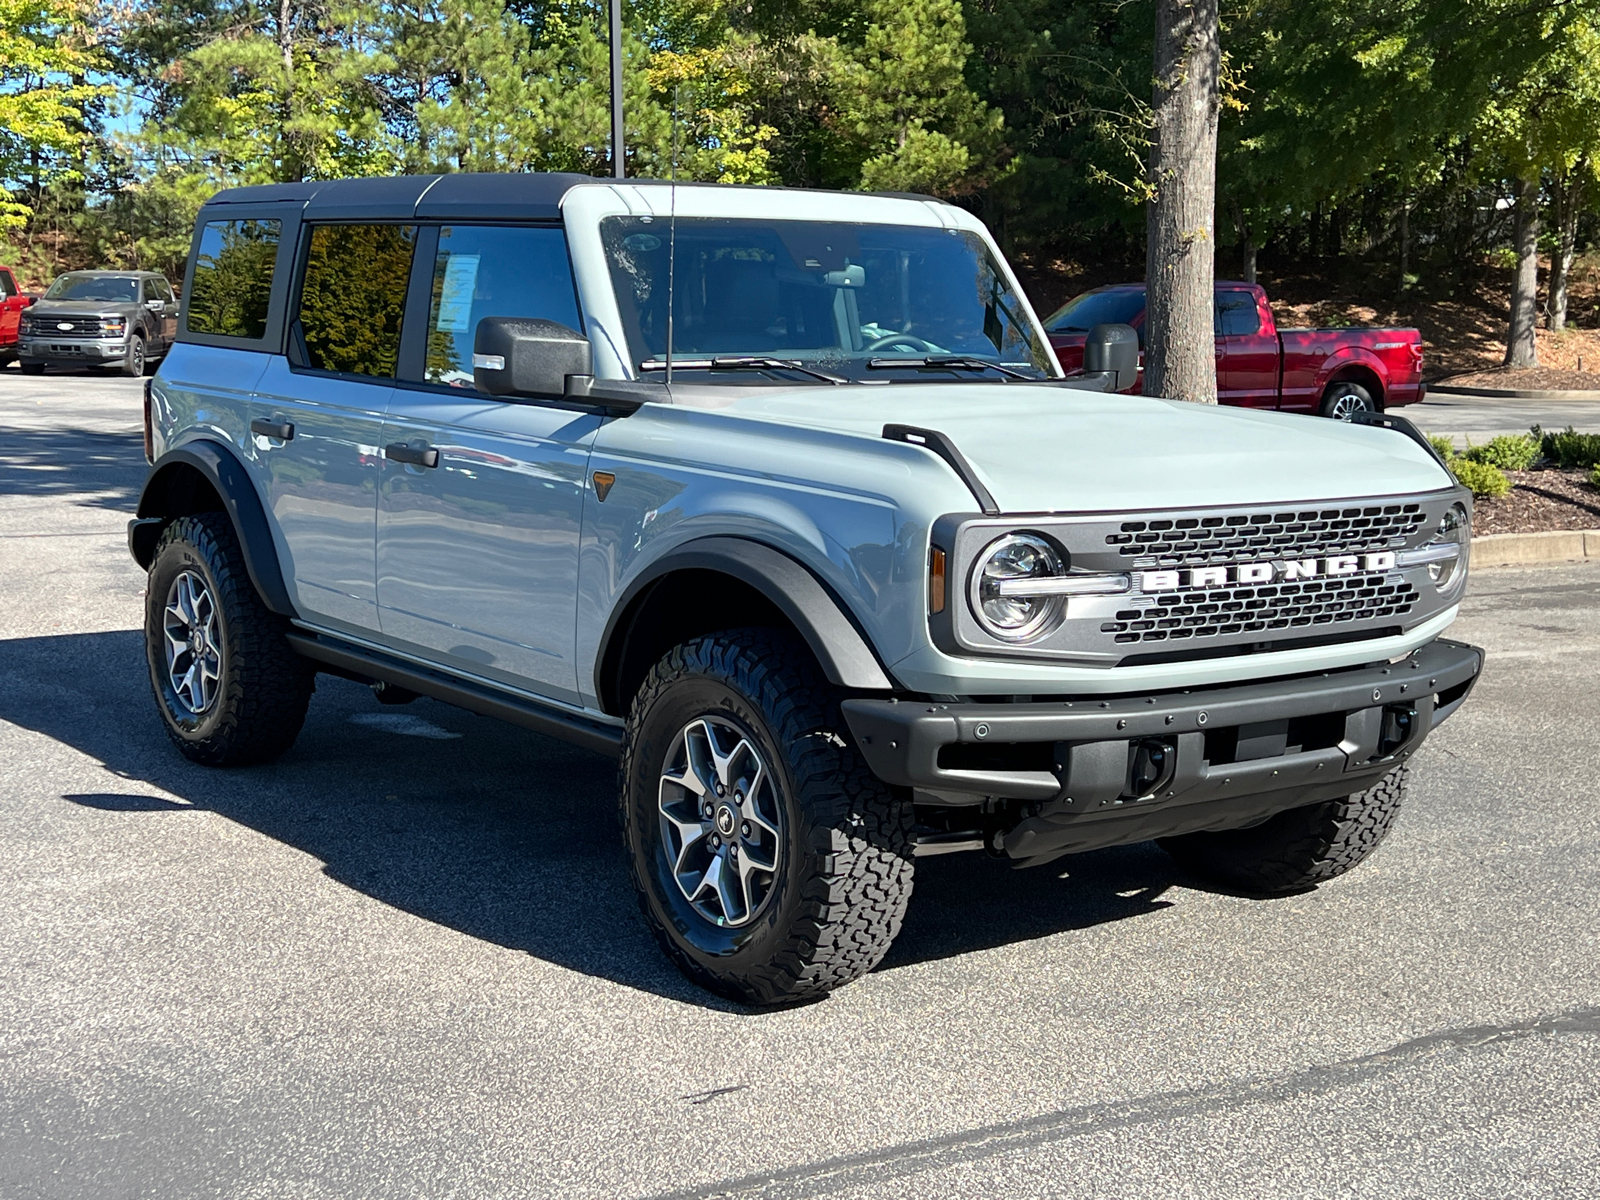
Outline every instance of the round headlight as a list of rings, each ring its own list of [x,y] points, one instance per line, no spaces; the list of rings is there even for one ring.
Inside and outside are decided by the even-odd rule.
[[[1470,550],[1471,532],[1469,516],[1464,506],[1458,503],[1446,511],[1432,540],[1436,544],[1454,544],[1460,548],[1458,557],[1428,563],[1428,573],[1439,592],[1448,592],[1464,578]]]
[[[1032,534],[1010,534],[990,544],[982,553],[971,579],[971,604],[975,617],[987,632],[1006,641],[1025,642],[1037,639],[1055,628],[1065,610],[1066,596],[1027,594],[1027,582],[1065,575],[1063,554],[1046,539]]]

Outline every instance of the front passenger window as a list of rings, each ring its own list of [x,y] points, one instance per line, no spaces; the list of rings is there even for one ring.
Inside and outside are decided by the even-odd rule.
[[[390,378],[395,375],[404,309],[415,241],[415,227],[394,225],[323,225],[312,228],[298,316],[307,367],[327,371]]]
[[[472,356],[477,323],[484,317],[544,318],[578,330],[581,325],[564,231],[556,227],[442,226],[433,277],[424,378],[429,382],[465,388],[473,387]]]

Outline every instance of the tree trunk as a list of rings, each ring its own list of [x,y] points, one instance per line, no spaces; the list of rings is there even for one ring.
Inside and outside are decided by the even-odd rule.
[[[1241,275],[1244,281],[1252,285],[1256,283],[1257,259],[1257,247],[1252,230],[1237,199],[1232,197],[1230,204],[1236,229],[1238,233],[1238,244],[1240,249]]]
[[[1153,129],[1149,179],[1154,192],[1147,215],[1147,345],[1144,387],[1146,394],[1204,403],[1218,402],[1213,326],[1215,251],[1214,220],[1220,50],[1217,0],[1157,0],[1154,64]]]
[[[1588,164],[1581,159],[1573,170],[1566,186],[1558,190],[1560,205],[1557,246],[1554,254],[1549,283],[1549,330],[1558,332],[1565,329],[1568,304],[1568,285],[1572,263],[1574,258],[1578,224],[1583,198],[1583,174]]]
[[[277,18],[277,42],[285,71],[282,113],[284,148],[282,172],[293,182],[304,178],[304,166],[295,145],[295,136],[292,131],[294,80],[292,0],[279,0]]]
[[[1399,221],[1399,284],[1398,291],[1403,294],[1409,287],[1410,266],[1409,262],[1410,244],[1410,222],[1411,202],[1408,197],[1402,204]]]
[[[1536,367],[1538,363],[1536,340],[1537,245],[1539,232],[1539,181],[1518,180],[1516,184],[1514,219],[1514,240],[1517,264],[1512,286],[1510,320],[1505,365],[1513,367]]]

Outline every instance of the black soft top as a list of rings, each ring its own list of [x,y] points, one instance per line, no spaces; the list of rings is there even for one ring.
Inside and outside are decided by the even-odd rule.
[[[572,173],[504,174],[455,173],[273,184],[227,189],[207,200],[205,208],[246,204],[303,204],[306,219],[377,219],[560,218],[560,204],[567,191],[580,184],[609,182],[600,178]]]

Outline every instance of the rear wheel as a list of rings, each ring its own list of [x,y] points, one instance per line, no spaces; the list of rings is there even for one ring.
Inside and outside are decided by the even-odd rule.
[[[1371,393],[1364,386],[1351,382],[1336,382],[1327,388],[1321,406],[1321,416],[1349,422],[1358,412],[1376,412],[1379,408]]]
[[[1408,767],[1392,771],[1367,790],[1341,799],[1314,804],[1279,813],[1262,824],[1247,829],[1193,833],[1159,840],[1159,844],[1179,863],[1196,874],[1250,892],[1267,895],[1303,891],[1346,872],[1370,855],[1389,832],[1398,816],[1407,787]]]
[[[292,744],[302,726],[314,685],[314,671],[294,652],[286,641],[287,621],[265,607],[249,578],[238,541],[226,515],[207,513],[176,519],[160,537],[151,566],[146,599],[146,649],[151,686],[169,738],[187,758],[212,766],[244,765],[274,759]]]
[[[701,637],[673,649],[648,675],[632,705],[624,744],[620,804],[624,840],[644,915],[670,959],[695,983],[744,1003],[769,1006],[819,997],[873,969],[898,932],[912,889],[912,804],[875,778],[852,743],[837,698],[801,643],[769,630],[741,630]]]

